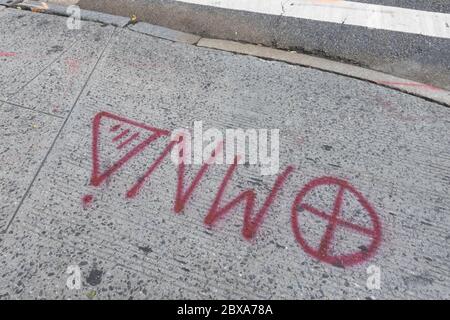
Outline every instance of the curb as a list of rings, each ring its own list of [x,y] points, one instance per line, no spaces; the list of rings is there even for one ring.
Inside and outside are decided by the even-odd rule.
[[[419,97],[450,108],[450,91],[442,89],[426,84],[353,65],[291,51],[276,49],[260,45],[248,44],[227,40],[204,38],[200,36],[142,22],[132,24],[131,18],[113,15],[86,10],[81,10],[81,19],[115,26],[120,28],[124,28],[154,37],[200,47],[230,52],[237,54],[247,55],[269,60],[279,61],[299,66],[312,68],[331,73],[373,83],[382,86]],[[65,16],[70,16],[66,6],[50,4],[44,10],[41,3],[36,1],[24,1],[17,4],[17,0],[12,4],[7,4],[6,7],[23,9],[41,13]],[[0,0],[0,11],[5,3],[12,0]]]
[[[62,16],[70,17],[72,13],[69,10],[70,6],[66,6],[48,3],[44,3],[37,1],[32,1],[24,0],[26,1],[14,0],[11,4],[7,4],[9,0],[0,0],[0,4],[1,6],[3,1],[7,7],[14,8],[18,8],[35,12],[57,15]],[[131,18],[120,16],[99,12],[88,10],[80,9],[80,16],[81,20],[101,23],[111,25],[122,28],[126,26],[131,22]]]
[[[318,57],[261,46],[250,44],[245,44],[232,41],[202,38],[198,43],[197,46],[254,56],[265,59],[281,61],[295,65],[317,69],[326,72],[332,73],[370,82],[375,84],[420,97],[450,107],[450,92],[433,86],[413,81],[364,68]]]
[[[145,34],[160,38],[177,42],[181,42],[194,45],[198,43],[201,38],[200,36],[195,35],[182,32],[142,22],[137,22],[139,23],[133,24],[128,26],[128,28],[134,31]]]
[[[209,1],[157,0],[80,0],[78,4],[81,8],[125,16],[136,15],[139,21],[198,35],[203,37],[257,44],[284,50],[290,50],[369,68],[375,70],[450,90],[450,62],[442,52],[450,52],[450,40],[400,32],[356,26],[343,23],[335,23],[291,17],[276,13],[269,14],[240,10],[241,5],[245,7],[246,0]],[[238,9],[223,8],[220,3],[229,1],[235,3]],[[289,1],[279,0],[284,10],[289,10]],[[337,0],[309,0],[324,4]],[[252,0],[251,3],[256,4],[257,0]],[[218,4],[217,6],[204,3]],[[316,10],[327,10],[321,8]]]

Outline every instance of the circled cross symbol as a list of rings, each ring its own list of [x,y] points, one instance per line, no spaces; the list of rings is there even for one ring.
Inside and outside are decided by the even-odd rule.
[[[321,177],[311,181],[300,190],[293,204],[291,220],[293,231],[297,240],[305,252],[323,262],[342,267],[351,266],[365,261],[374,255],[381,241],[381,226],[379,218],[377,214],[366,198],[354,187],[344,180],[332,177]],[[360,234],[370,239],[370,244],[366,247],[360,247],[353,251],[335,255],[330,252],[335,233],[338,227]],[[318,247],[312,246],[304,236],[300,228],[302,222],[299,218],[298,210],[304,210],[309,213],[327,221],[327,226]],[[307,203],[304,203],[305,198],[311,191],[322,186],[333,186],[337,187],[337,193],[333,205],[331,213],[324,212]],[[355,197],[370,219],[371,223],[370,227],[363,226],[346,220],[342,218],[342,208],[344,200],[344,193]]]

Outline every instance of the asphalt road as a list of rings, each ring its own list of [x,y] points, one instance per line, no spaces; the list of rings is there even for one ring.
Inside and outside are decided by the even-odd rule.
[[[85,21],[80,31],[64,28],[67,18],[3,8],[0,12],[0,85],[0,229],[0,298],[97,298],[230,298],[235,299],[268,298],[450,298],[450,215],[450,109],[422,99],[362,81],[312,69],[158,39],[122,28]],[[199,166],[186,166],[184,174],[164,153],[170,143],[168,133],[179,128],[192,129],[199,120],[205,129],[279,129],[279,174],[262,176],[259,165],[213,165],[197,180]],[[245,220],[242,203],[230,211],[219,209],[242,193],[250,213]],[[80,271],[80,287],[74,286],[75,269]],[[381,283],[370,281],[378,273]]]
[[[390,6],[420,10],[445,13],[450,13],[450,3],[446,0],[430,0],[426,1],[418,0],[360,0],[358,1],[349,1],[351,2],[355,2]],[[44,0],[44,2],[62,4],[66,5],[70,5],[80,3],[80,0]]]
[[[436,12],[446,13],[450,13],[450,2],[446,0],[429,0],[425,1],[421,0],[358,0],[357,2],[363,3],[367,3],[380,5],[400,7],[427,11]]]

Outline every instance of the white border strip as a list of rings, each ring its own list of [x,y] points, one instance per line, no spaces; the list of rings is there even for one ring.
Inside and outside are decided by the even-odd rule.
[[[433,37],[445,38],[450,39],[450,14],[440,13],[395,7],[337,0],[176,0],[179,2],[215,7],[219,8],[298,18],[365,27],[370,28],[416,34]]]

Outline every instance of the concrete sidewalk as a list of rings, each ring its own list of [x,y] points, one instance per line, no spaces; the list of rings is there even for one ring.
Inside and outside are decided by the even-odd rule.
[[[371,83],[313,69],[154,38],[125,28],[84,21],[81,30],[67,30],[66,18],[11,9],[0,10],[0,78],[0,228],[5,231],[0,236],[0,297],[4,299],[27,298],[120,298],[231,298],[235,299],[368,298],[450,298],[450,148],[450,108]],[[212,226],[207,219],[230,165],[210,166],[181,210],[174,210],[180,170],[162,153],[170,142],[168,132],[178,128],[192,128],[195,121],[203,121],[203,128],[263,128],[280,130],[280,174],[292,166],[270,205],[260,228],[244,220],[244,204],[238,205]],[[278,175],[262,176],[257,165],[238,165],[219,202],[221,208],[248,189],[256,196],[253,218],[274,189]],[[80,289],[67,287],[68,267],[81,269],[82,283]],[[187,166],[182,188],[186,191],[201,167]],[[373,269],[382,272],[380,289],[366,287]],[[119,133],[136,134],[136,144],[117,145]],[[343,215],[338,219],[330,218],[332,211]],[[332,235],[324,249],[323,238]],[[137,193],[129,192],[138,184]],[[156,162],[155,170],[146,175]]]

